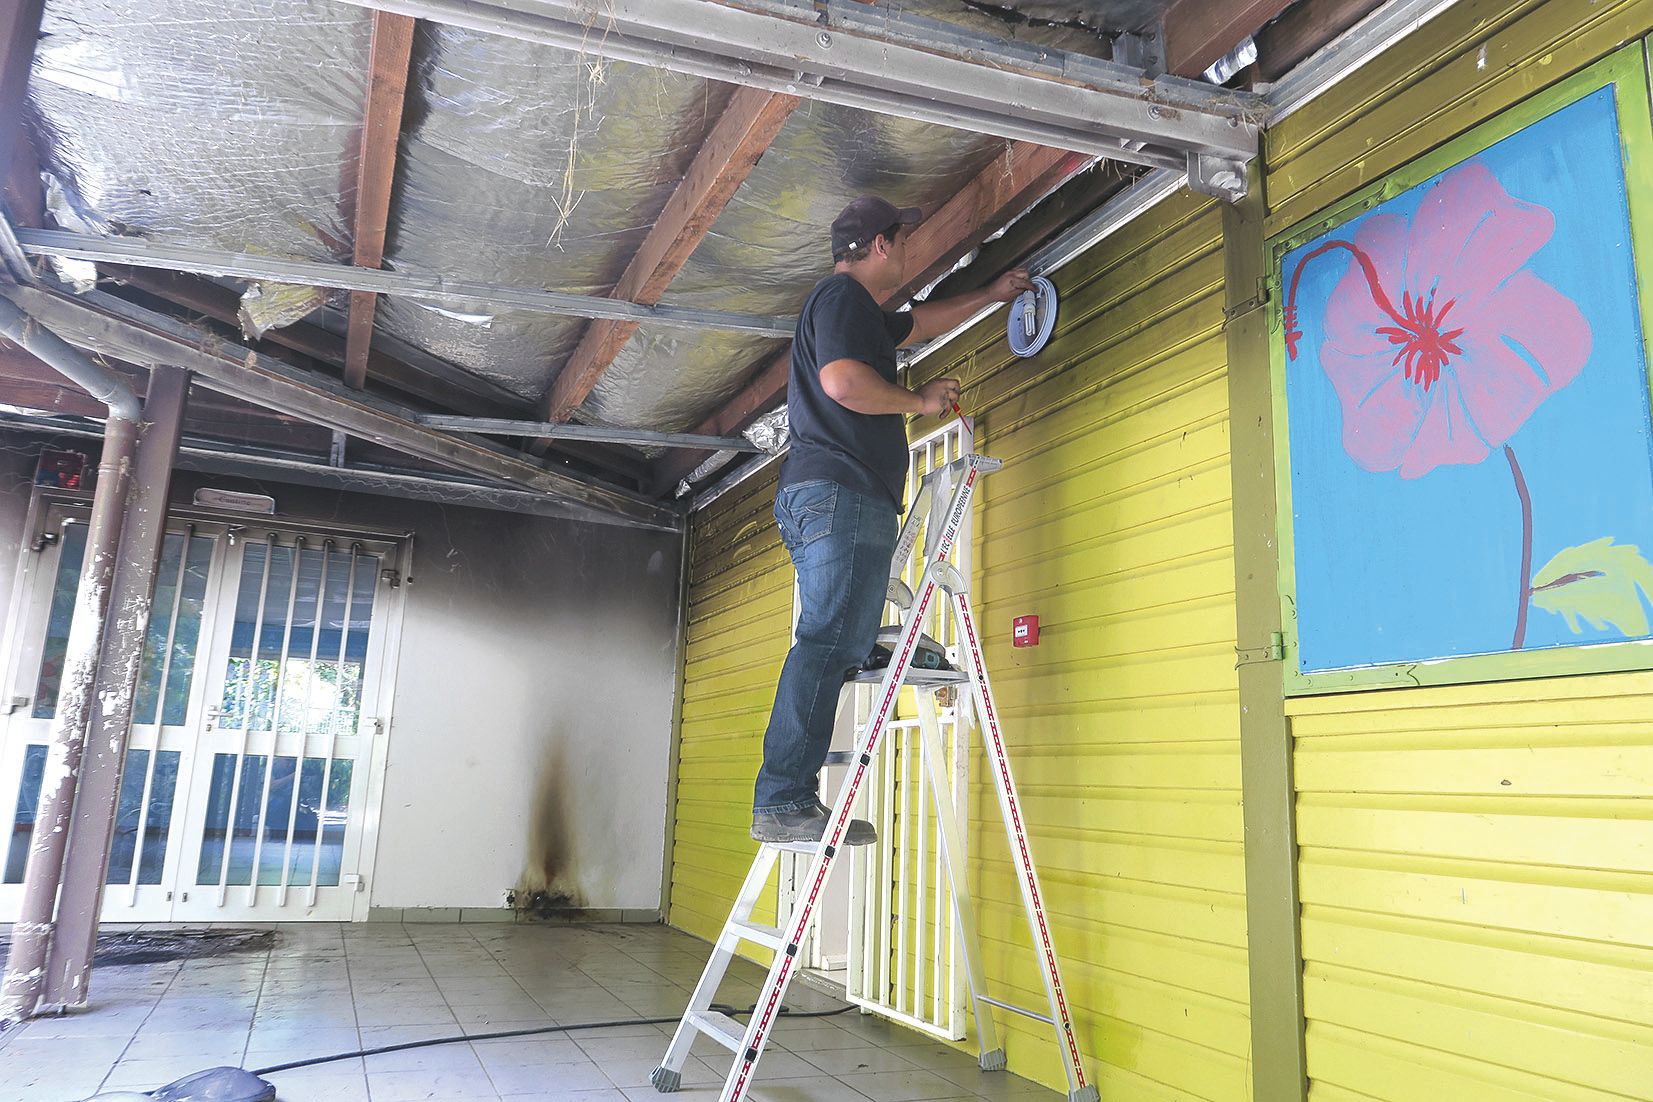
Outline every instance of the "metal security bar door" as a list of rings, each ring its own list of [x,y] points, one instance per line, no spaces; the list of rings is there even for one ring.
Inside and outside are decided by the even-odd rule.
[[[849,850],[850,934],[846,997],[852,1002],[946,1040],[961,1040],[965,1037],[967,989],[959,956],[959,937],[940,835],[939,813],[963,823],[969,782],[969,741],[960,737],[959,710],[968,711],[969,693],[940,690],[937,728],[926,737],[911,700],[903,700],[900,718],[889,723],[856,811],[879,830],[879,845]],[[961,419],[912,444],[907,491],[909,502],[916,501],[923,477],[973,451],[972,435]],[[949,658],[960,667],[952,603],[937,601],[922,630],[947,648]],[[855,685],[855,705],[841,713],[841,720],[853,720],[847,745],[872,713],[875,684]],[[966,577],[970,567],[970,524],[965,520],[955,561]],[[934,770],[952,793],[952,806],[937,808],[930,779]],[[924,559],[914,555],[902,578],[910,589],[918,584]],[[955,861],[962,869],[966,855],[961,852]],[[958,831],[961,846],[969,832]]]
[[[386,636],[382,623],[396,547],[382,542],[250,529],[240,532],[223,571],[223,608],[210,654],[214,655],[189,804],[190,816],[173,914],[177,920],[346,920],[366,914],[366,896],[360,865],[366,831],[369,779],[383,734],[380,707]]]
[[[176,829],[182,818],[181,792],[187,784],[196,725],[203,703],[196,655],[210,611],[206,598],[223,532],[221,527],[173,523],[165,535],[134,705],[134,717],[118,801],[103,918],[110,921],[163,921],[171,917],[171,884],[177,869]],[[13,610],[19,632],[10,664],[12,693],[0,763],[0,804],[10,828],[0,843],[0,921],[12,917],[18,904],[47,760],[47,738],[55,709],[64,652],[87,531],[83,509],[52,504],[32,541],[19,600]]]

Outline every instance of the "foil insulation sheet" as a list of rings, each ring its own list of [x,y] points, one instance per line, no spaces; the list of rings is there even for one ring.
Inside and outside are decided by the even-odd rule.
[[[282,257],[349,263],[373,15],[367,9],[330,0],[244,0],[230,7],[204,0],[49,0],[30,86],[29,118],[61,224],[99,233]],[[385,252],[386,268],[587,294],[610,292],[682,177],[734,89],[716,82],[421,20],[413,47]],[[668,290],[665,301],[686,306],[787,315],[831,266],[826,236],[833,216],[855,195],[875,191],[900,204],[936,208],[1005,148],[1001,139],[806,100],[798,108]],[[579,414],[589,422],[662,430],[694,428],[785,346],[784,340],[643,326],[607,371]],[[434,305],[381,295],[375,320],[380,332],[489,380],[531,404],[544,397],[587,326],[585,319],[495,310],[486,302]],[[1108,32],[1154,21],[1162,0],[972,2],[912,0],[898,8],[968,29],[1106,55]],[[257,324],[288,324],[300,310],[262,311],[269,294],[254,298]]]

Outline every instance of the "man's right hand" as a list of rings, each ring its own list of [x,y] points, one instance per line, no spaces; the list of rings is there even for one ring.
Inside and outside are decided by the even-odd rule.
[[[952,378],[938,378],[927,383],[918,389],[917,393],[922,403],[921,413],[928,416],[940,416],[951,410],[958,400],[961,392],[959,380]]]

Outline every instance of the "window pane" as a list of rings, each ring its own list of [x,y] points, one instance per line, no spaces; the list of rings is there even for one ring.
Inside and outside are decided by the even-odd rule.
[[[289,756],[277,756],[271,772],[262,833],[263,842],[258,854],[258,884],[263,885],[280,885],[281,871],[286,849],[289,820],[293,810],[294,785],[297,759]]]
[[[317,862],[317,884],[324,886],[337,886],[340,880],[353,768],[353,761],[346,759],[334,760],[326,785],[327,799],[320,815],[322,825],[319,858]]]
[[[235,774],[235,755],[219,754],[215,756],[208,811],[197,877],[197,884],[213,885],[220,883],[220,871],[223,867],[226,843],[229,849],[227,870],[221,883],[231,885],[246,885],[250,883],[259,809],[263,794],[265,757],[256,755],[247,755],[242,762],[240,789],[235,798],[232,819],[230,803]]]
[[[119,795],[107,882],[125,885],[130,882],[142,812],[143,792],[147,780],[150,751],[142,749],[128,751]]]
[[[180,753],[176,751],[159,752],[151,785],[148,815],[144,826],[138,883],[144,885],[157,885],[161,883],[177,781]]]
[[[178,726],[185,721],[213,544],[209,537],[190,537],[180,587],[179,562],[186,554],[184,534],[169,534],[165,540],[146,640],[145,652],[134,712],[134,723],[153,724],[160,709],[162,723]],[[170,663],[166,656],[169,631],[172,636]]]
[[[318,686],[318,679],[311,660],[312,648],[316,651],[316,666],[322,662],[321,641],[317,631],[317,620],[321,610],[323,574],[332,564],[328,550],[321,546],[306,544],[299,552],[291,632],[288,641],[287,661],[282,671],[280,725],[282,732],[309,732],[311,728],[311,709],[326,706],[328,693],[327,685]]]
[[[60,689],[68,638],[78,586],[78,580],[84,557],[87,528],[84,523],[68,523],[62,529],[61,547],[32,714],[37,719],[53,719]]]
[[[150,774],[150,751],[129,749],[123,775],[107,882],[122,885],[132,884],[132,865],[139,848],[139,830],[143,830],[137,884],[152,885],[161,882],[180,757],[178,751],[162,751],[156,757]],[[146,781],[149,786],[148,815],[141,814]]]
[[[222,864],[230,811],[231,785],[235,762],[233,754],[214,754],[211,780],[198,867],[197,884],[209,885],[218,883]]]
[[[272,730],[289,596],[293,579],[293,549],[253,542],[245,550],[230,657],[227,665],[222,706],[224,728],[266,731]],[[268,579],[265,583],[266,556],[268,560]],[[262,589],[262,615],[260,619],[260,593]]]
[[[38,807],[48,748],[43,743],[26,747],[22,771],[22,779],[13,823],[3,883],[18,884],[23,882],[35,818]]]
[[[337,886],[339,882],[353,762],[347,759],[338,759],[333,762],[331,774],[327,774],[325,759],[307,758],[304,766],[290,883],[308,885],[313,874],[317,886]],[[329,795],[324,807],[322,799],[324,783]]]

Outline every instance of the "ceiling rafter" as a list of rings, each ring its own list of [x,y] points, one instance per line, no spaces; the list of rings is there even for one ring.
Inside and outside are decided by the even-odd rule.
[[[1291,5],[1294,0],[1243,0],[1214,4],[1207,0],[1177,0],[1166,13],[1163,25],[1163,42],[1168,70],[1178,75],[1197,76],[1228,54]]]
[[[43,16],[44,0],[14,0],[9,5],[0,5],[0,184],[4,189],[7,208],[14,224],[37,226],[43,222],[44,198],[39,175],[37,155],[24,123],[28,83]]]
[[[1048,147],[1014,142],[946,203],[912,231],[906,251],[913,274],[907,283],[883,301],[885,308],[897,308],[913,294],[1016,216],[1090,163],[1088,157]],[[784,399],[790,367],[790,346],[771,359],[742,390],[692,431],[705,435],[724,436],[735,434]],[[665,492],[702,462],[709,453],[679,450],[657,460],[654,489]]]
[[[800,100],[795,96],[739,87],[708,134],[696,156],[612,292],[614,297],[649,305],[656,304],[780,130]],[[576,349],[557,376],[547,396],[545,419],[563,423],[572,417],[639,326],[635,321],[597,320],[588,325]]]
[[[382,264],[399,137],[416,19],[379,10],[373,13],[369,74],[355,191],[353,263],[359,267],[378,269]],[[377,295],[370,291],[353,291],[350,296],[344,370],[345,383],[359,389],[365,385]]]

